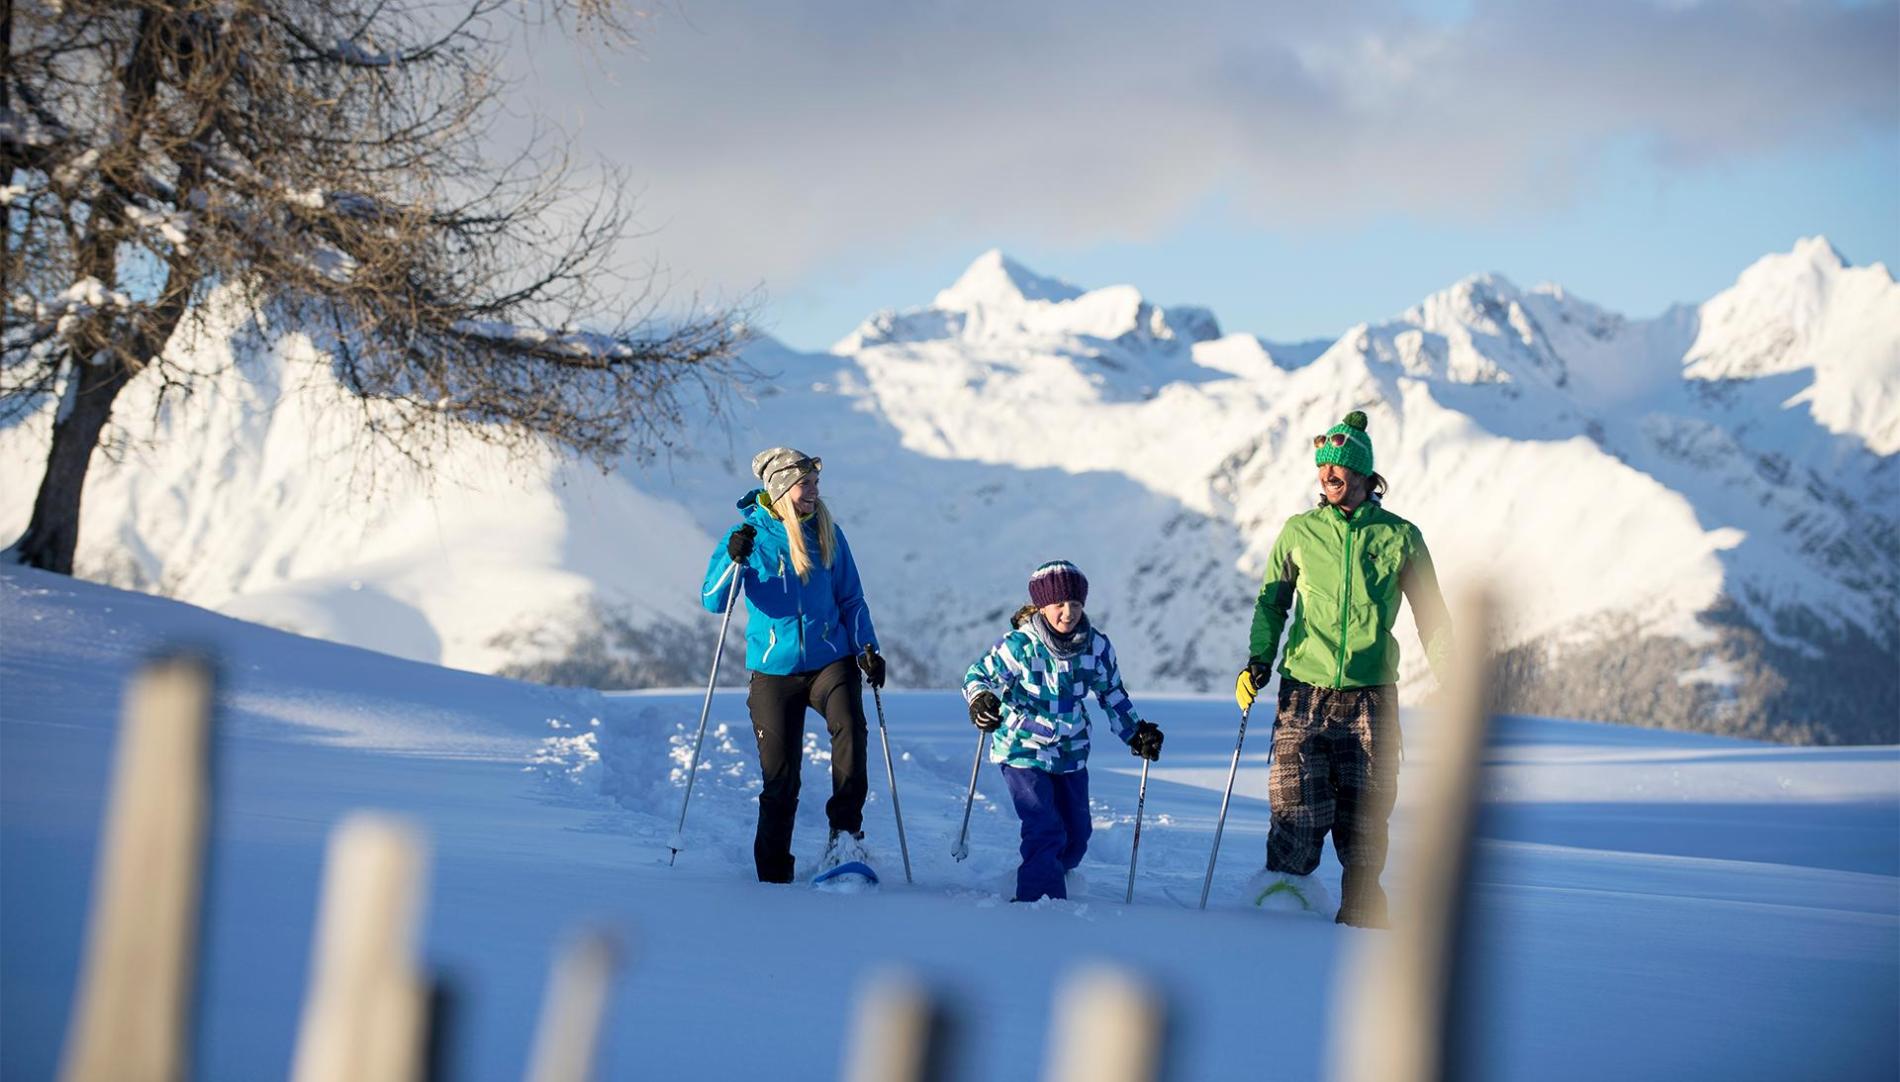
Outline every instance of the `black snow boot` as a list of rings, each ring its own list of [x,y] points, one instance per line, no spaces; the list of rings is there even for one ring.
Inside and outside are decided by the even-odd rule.
[[[1342,903],[1336,915],[1336,923],[1365,928],[1389,928],[1386,894],[1378,883],[1376,874],[1358,873],[1348,866],[1343,875],[1341,885]]]
[[[758,880],[765,883],[788,884],[794,882],[795,868],[795,857],[788,854],[768,856],[755,852],[755,863]]]

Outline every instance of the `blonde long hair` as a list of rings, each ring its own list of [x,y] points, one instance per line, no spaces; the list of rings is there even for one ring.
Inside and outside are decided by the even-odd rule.
[[[787,541],[793,568],[802,583],[808,580],[812,564],[792,495],[789,490],[770,504],[771,511],[786,527]],[[818,535],[821,564],[828,569],[832,566],[836,546],[834,522],[824,501],[820,496],[811,517]]]

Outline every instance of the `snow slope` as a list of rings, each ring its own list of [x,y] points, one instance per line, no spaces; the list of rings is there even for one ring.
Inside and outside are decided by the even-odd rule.
[[[757,785],[740,695],[719,692],[679,866],[665,866],[698,694],[662,691],[610,696],[476,676],[265,629],[165,600],[13,568],[0,576],[0,1079],[50,1077],[71,993],[120,684],[140,656],[179,642],[217,649],[224,668],[198,1076],[212,1081],[284,1077],[292,1051],[326,830],[353,807],[393,808],[428,827],[434,859],[424,956],[455,987],[452,1078],[520,1078],[550,952],[583,922],[627,930],[635,947],[604,1030],[603,1076],[834,1078],[858,989],[886,964],[905,963],[959,1002],[966,1034],[954,1078],[1013,1079],[1040,1075],[1054,987],[1084,962],[1111,958],[1160,980],[1175,1012],[1174,1078],[1321,1077],[1331,992],[1348,949],[1380,933],[1222,908],[1260,860],[1265,827],[1264,734],[1248,743],[1209,913],[1181,908],[1168,894],[1196,895],[1233,741],[1233,708],[1220,698],[1137,696],[1169,734],[1149,785],[1136,904],[1123,905],[1136,761],[1103,747],[1092,765],[1095,828],[1082,899],[1008,907],[995,894],[1011,866],[1015,827],[996,776],[983,771],[968,863],[949,858],[975,738],[952,692],[894,692],[884,696],[917,884],[902,886],[884,776],[874,766],[867,826],[891,885],[880,894],[845,897],[750,882],[749,841]],[[1491,748],[1474,936],[1482,987],[1474,1022],[1485,1073],[1496,1078],[1887,1078],[1900,1049],[1900,748],[1796,749],[1716,737],[1513,716],[1501,721]],[[1409,802],[1432,758],[1430,717],[1412,713],[1393,860],[1405,861]],[[823,840],[819,799],[802,807],[796,850],[809,861]],[[807,781],[822,786],[824,749],[808,746]]]
[[[1853,268],[1821,237],[1759,261],[1718,297],[1647,320],[1624,319],[1549,285],[1524,290],[1496,276],[1470,277],[1389,320],[1353,327],[1332,343],[1277,344],[1222,331],[1205,309],[1155,305],[1128,285],[1083,290],[988,252],[924,308],[877,313],[826,354],[800,354],[761,339],[746,357],[767,378],[721,413],[694,416],[669,454],[602,473],[540,456],[509,464],[475,441],[452,441],[426,476],[360,446],[351,404],[312,344],[294,330],[216,319],[202,337],[174,345],[220,374],[192,398],[158,403],[149,388],[133,388],[119,414],[131,436],[154,430],[93,470],[80,553],[82,573],[299,631],[467,669],[596,686],[686,684],[700,678],[711,643],[690,588],[750,481],[744,465],[759,447],[789,443],[826,458],[827,497],[852,541],[900,683],[949,684],[1017,604],[1028,569],[1051,557],[1074,559],[1092,578],[1091,612],[1104,627],[1148,645],[1129,675],[1141,686],[1203,692],[1225,686],[1241,659],[1254,590],[1280,522],[1312,501],[1310,437],[1353,408],[1367,409],[1391,508],[1420,524],[1448,581],[1482,571],[1525,600],[1512,626],[1511,702],[1521,708],[1804,741],[1900,741],[1900,516],[1900,290],[1885,267]],[[0,533],[25,523],[46,419],[0,430]],[[1406,695],[1426,690],[1417,649],[1407,649]]]
[[[301,633],[471,669],[496,669],[511,655],[492,640],[558,627],[589,607],[638,609],[656,619],[698,611],[673,584],[697,579],[707,541],[681,509],[640,490],[621,477],[538,453],[512,460],[502,449],[471,439],[453,439],[427,472],[364,437],[359,426],[376,408],[353,397],[332,375],[325,352],[300,331],[218,310],[173,346],[207,377],[161,401],[157,388],[137,382],[126,391],[117,415],[137,437],[123,439],[113,460],[98,455],[86,488],[80,565],[85,575],[186,600]],[[39,471],[25,464],[7,471],[4,506],[23,529]],[[11,452],[44,445],[50,417],[42,414],[0,435]],[[622,540],[641,538],[639,564],[630,567]]]

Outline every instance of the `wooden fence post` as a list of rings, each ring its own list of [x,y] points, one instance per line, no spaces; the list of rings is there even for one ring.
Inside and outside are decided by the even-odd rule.
[[[210,801],[209,752],[214,681],[210,663],[200,658],[179,656],[153,661],[134,676],[126,695],[95,873],[89,929],[60,1071],[62,1082],[174,1082],[188,1074],[188,1036],[196,970],[205,834]]]
[[[622,964],[623,951],[618,940],[604,931],[585,934],[568,946],[552,969],[527,1076],[528,1082],[587,1082],[594,1077],[598,1035],[613,976]]]
[[[1046,1077],[1052,1082],[1153,1082],[1161,1071],[1166,1029],[1165,1003],[1149,985],[1128,972],[1100,964],[1076,973],[1057,992],[1055,1035]]]
[[[420,1077],[424,1059],[428,989],[415,964],[415,926],[424,884],[424,842],[414,829],[391,817],[359,812],[340,823],[331,834],[307,996],[293,1064],[293,1082],[413,1082]]]
[[[948,1066],[948,1016],[942,1006],[914,975],[902,970],[890,970],[867,981],[859,997],[853,1035],[844,1077],[849,1082],[931,1082],[946,1077]]]
[[[1456,610],[1460,614],[1458,654],[1430,746],[1432,767],[1421,780],[1425,788],[1402,873],[1401,909],[1389,933],[1377,933],[1354,953],[1335,1002],[1332,1052],[1336,1078],[1344,1082],[1433,1082],[1461,1076],[1460,1041],[1462,984],[1470,970],[1463,948],[1475,823],[1482,779],[1482,759],[1494,703],[1491,646],[1495,616],[1489,595],[1478,590]]]

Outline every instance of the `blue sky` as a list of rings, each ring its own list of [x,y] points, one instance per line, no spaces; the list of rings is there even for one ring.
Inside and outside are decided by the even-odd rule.
[[[671,296],[761,297],[760,325],[796,347],[824,348],[878,308],[923,305],[981,251],[998,246],[1034,270],[1088,287],[1131,282],[1156,302],[1208,305],[1228,329],[1280,340],[1333,336],[1357,321],[1385,318],[1470,273],[1497,271],[1524,285],[1547,280],[1630,316],[1709,297],[1757,257],[1822,233],[1856,264],[1900,262],[1900,17],[1894,3],[1682,2],[1361,2],[1350,5],[1231,3],[941,4],[680,1],[646,22],[636,53],[581,55],[544,35],[520,60],[524,110],[573,131],[582,149],[627,171],[639,193],[640,238],[627,250],[630,270],[657,264]]]

